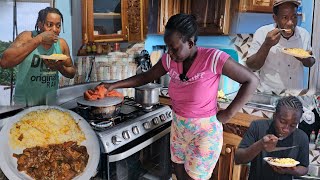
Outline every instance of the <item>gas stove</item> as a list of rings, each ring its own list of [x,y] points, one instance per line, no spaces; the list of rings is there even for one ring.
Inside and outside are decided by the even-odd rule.
[[[160,127],[172,121],[172,111],[170,107],[165,105],[158,104],[147,108],[143,107],[135,102],[133,98],[126,97],[121,108],[119,115],[111,119],[95,120],[88,120],[89,123],[95,131],[101,143],[101,149],[102,153],[109,153],[119,148]],[[73,111],[77,112],[77,108],[74,108]]]

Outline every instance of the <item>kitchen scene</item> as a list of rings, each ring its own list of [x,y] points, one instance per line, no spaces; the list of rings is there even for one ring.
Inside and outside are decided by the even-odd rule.
[[[151,180],[200,179],[223,180],[272,179],[320,179],[320,81],[319,77],[320,41],[320,1],[314,0],[118,0],[0,0],[0,13],[4,18],[0,24],[0,84],[0,180],[37,179],[118,180]],[[211,102],[210,117],[214,115],[215,128],[210,128],[206,134],[217,134],[220,128],[221,139],[214,135],[212,140],[201,145],[217,149],[210,158],[194,159],[193,153],[204,157],[197,141],[187,147],[177,134],[183,106],[193,114],[206,110],[207,106],[196,105],[193,112],[191,104],[198,101]],[[211,55],[200,60],[210,65],[209,71],[217,81],[209,85],[215,88],[195,85],[201,74],[191,77],[192,71],[185,70],[197,67],[194,63],[205,49]],[[186,149],[183,158],[172,153],[183,146],[194,150]],[[197,33],[189,37],[185,35],[190,27],[197,27]],[[212,118],[198,118],[197,114],[183,120],[209,120],[211,124]],[[184,60],[170,60],[174,57],[178,59],[177,51],[184,56]],[[199,92],[195,93],[177,88],[182,86]],[[169,145],[174,139],[181,147]],[[210,168],[201,169],[205,163],[211,164]],[[195,124],[191,124],[192,129],[201,129]],[[175,67],[179,73],[173,72]],[[200,127],[209,125],[202,123]]]

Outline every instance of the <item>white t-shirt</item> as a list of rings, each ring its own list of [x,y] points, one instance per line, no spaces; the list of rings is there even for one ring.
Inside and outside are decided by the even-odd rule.
[[[289,40],[286,39],[281,36],[280,40],[276,45],[271,48],[267,57],[265,63],[258,72],[260,80],[260,83],[258,89],[259,91],[269,93],[274,92],[278,94],[285,89],[290,91],[301,91],[303,88],[303,64],[294,57],[281,52],[281,48],[302,48],[306,50],[311,50],[310,35],[307,30],[301,27],[296,26],[294,34]],[[258,51],[265,40],[267,33],[275,29],[276,25],[274,24],[270,24],[260,28],[255,32],[251,46],[248,52],[248,57],[254,54]]]

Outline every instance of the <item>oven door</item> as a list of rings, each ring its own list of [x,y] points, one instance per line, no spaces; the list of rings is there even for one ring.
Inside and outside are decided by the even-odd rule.
[[[170,150],[170,124],[169,122],[148,133],[120,148],[108,154],[103,154],[102,156],[101,163],[102,167],[101,168],[102,174],[104,174],[108,177],[102,179],[115,180],[149,180],[147,179],[158,180],[156,179],[163,180],[170,179],[172,173],[171,169]]]

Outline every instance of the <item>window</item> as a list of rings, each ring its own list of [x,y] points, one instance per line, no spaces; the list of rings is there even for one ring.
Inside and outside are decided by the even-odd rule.
[[[16,0],[17,18],[17,35],[25,30],[30,31],[34,30],[39,10],[49,6],[53,7],[54,1],[52,0]],[[9,47],[13,40],[14,26],[14,13],[13,15],[14,9],[15,0],[0,0],[0,15],[1,19],[0,24],[1,29],[0,36],[0,54],[2,54],[5,49]],[[12,71],[15,79],[15,72],[16,72],[15,68],[11,69],[0,69],[0,96],[5,98],[0,98],[0,106],[6,105],[10,105],[10,93],[11,91],[10,84],[11,75]]]

